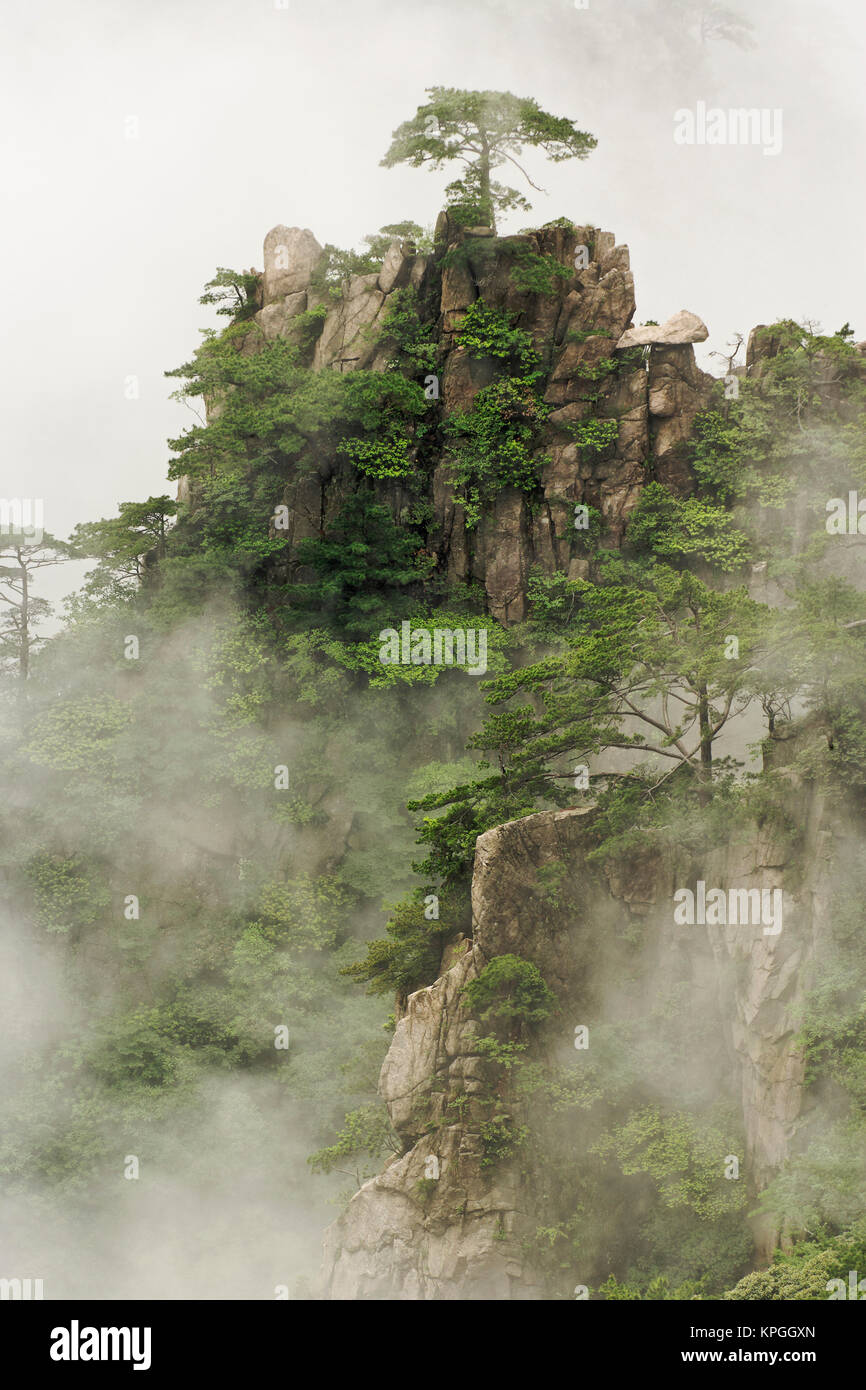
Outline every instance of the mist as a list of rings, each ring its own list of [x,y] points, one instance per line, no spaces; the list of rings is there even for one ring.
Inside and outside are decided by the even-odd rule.
[[[488,712],[481,683],[449,671],[434,686],[368,690],[296,633],[269,649],[246,595],[227,589],[178,621],[180,581],[152,579],[147,604],[111,598],[99,615],[85,604],[41,625],[47,644],[28,700],[9,687],[0,740],[9,839],[0,856],[0,1011],[3,1015],[0,1273],[45,1280],[46,1298],[299,1299],[315,1296],[323,1230],[382,1157],[314,1173],[308,1158],[334,1141],[344,1114],[369,1102],[395,1026],[391,999],[367,993],[344,973],[382,933],[395,903],[423,883],[410,800],[476,775],[478,759],[465,745]],[[168,492],[169,443],[197,421],[163,373],[190,359],[203,331],[221,324],[197,299],[217,267],[261,267],[263,237],[276,224],[309,228],[320,242],[354,248],[379,227],[408,218],[432,228],[453,172],[379,167],[393,131],[437,84],[527,94],[597,137],[587,161],[551,164],[529,151],[532,211],[503,217],[506,234],[562,217],[612,231],[629,247],[638,296],[635,324],[692,310],[709,328],[696,361],[717,378],[734,335],[788,317],[865,339],[862,248],[866,190],[855,168],[866,134],[862,96],[866,25],[860,0],[746,0],[720,31],[716,6],[677,0],[454,0],[396,5],[385,0],[185,0],[184,5],[50,1],[9,15],[2,71],[4,130],[3,496],[43,498],[46,530],[64,537],[79,523],[112,516],[120,503]],[[701,105],[780,111],[777,147],[676,143],[677,112]],[[586,1001],[612,1029],[635,1002],[619,976],[631,919],[612,915],[613,948],[595,953],[596,993]],[[824,498],[848,485],[829,444],[783,517],[793,537],[813,527]],[[732,1108],[728,1054],[703,1041],[685,1076],[690,1092]],[[716,751],[756,773],[766,724],[754,704],[727,727]],[[669,1101],[676,1086],[651,1014],[634,1022],[653,1065],[642,1094],[646,1102]],[[41,576],[38,593],[60,606],[93,566],[76,559]],[[753,597],[783,608],[791,595],[755,565],[744,579]],[[820,570],[864,586],[861,561],[828,548]],[[748,534],[762,541],[777,525],[752,506]],[[839,1095],[828,1089],[818,1118],[836,1120]],[[616,752],[599,763],[620,772],[636,760]],[[124,658],[129,633],[141,642],[141,660]],[[292,770],[284,799],[274,776],[278,767]],[[854,816],[843,824],[862,849]],[[847,1218],[835,1194],[830,1217]]]

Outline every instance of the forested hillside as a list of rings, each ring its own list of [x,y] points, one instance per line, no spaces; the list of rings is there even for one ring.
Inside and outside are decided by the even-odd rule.
[[[218,270],[202,297],[225,321],[172,376],[201,419],[171,445],[178,494],[128,501],[112,519],[83,521],[68,541],[6,547],[3,573],[17,616],[4,635],[2,766],[3,985],[8,1030],[0,1145],[3,1202],[19,1265],[34,1263],[58,1295],[270,1298],[318,1295],[321,1233],[361,1183],[386,1166],[416,1238],[454,1244],[447,1274],[404,1286],[397,1296],[605,1297],[825,1298],[825,1282],[866,1261],[864,1031],[866,948],[860,924],[866,731],[862,536],[856,490],[866,488],[866,355],[849,330],[786,321],[758,328],[713,378],[696,368],[693,347],[707,332],[694,312],[638,326],[627,247],[570,217],[511,236],[497,235],[488,190],[460,185],[434,229],[394,223],[353,253],[279,226],[266,238],[264,272]],[[716,991],[713,956],[671,944],[671,891],[699,880],[781,889],[792,903],[774,957],[732,950]],[[369,1188],[365,1217],[330,1236],[331,1296],[388,1297],[403,1258]],[[14,579],[39,557],[88,556],[94,567],[56,635],[40,645]],[[748,970],[774,974],[773,1065],[799,1071],[780,1115],[754,1039]],[[445,1072],[410,1035],[423,1004],[435,1034],[445,1016],[465,1024]],[[527,817],[490,881],[475,844]],[[513,1283],[483,1283],[498,1239],[507,1244]],[[434,657],[467,633],[484,662]],[[472,1210],[483,1212],[485,1237],[459,1246]],[[744,1102],[740,1055],[760,1078]],[[405,1109],[407,1075],[421,1110]]]

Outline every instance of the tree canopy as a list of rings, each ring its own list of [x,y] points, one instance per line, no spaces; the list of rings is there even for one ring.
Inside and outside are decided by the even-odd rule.
[[[536,191],[542,191],[519,161],[524,147],[539,148],[555,163],[574,158],[585,159],[598,143],[593,135],[579,129],[574,121],[545,112],[534,99],[515,96],[509,92],[465,90],[435,86],[426,90],[430,100],[417,108],[416,115],[398,126],[381,164],[386,168],[401,163],[438,169],[455,160],[466,164],[466,173],[447,187],[448,201],[478,223],[495,226],[495,213],[532,206],[518,189],[493,181],[491,172],[508,161]]]

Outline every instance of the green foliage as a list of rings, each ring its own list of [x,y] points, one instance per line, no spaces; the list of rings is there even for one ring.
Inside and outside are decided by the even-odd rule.
[[[306,362],[312,354],[315,345],[322,333],[328,312],[328,305],[320,304],[295,316],[292,322],[292,332],[297,342],[301,359]]]
[[[366,957],[344,968],[342,973],[356,980],[367,983],[371,994],[393,993],[404,999],[412,992],[433,982],[438,976],[444,942],[454,931],[455,913],[445,898],[439,903],[439,919],[432,919],[425,914],[424,894],[418,889],[394,906],[386,927],[387,938],[368,942]]]
[[[645,1174],[657,1184],[661,1201],[667,1208],[686,1207],[703,1220],[715,1220],[728,1213],[742,1211],[748,1201],[743,1183],[725,1178],[725,1154],[731,1151],[731,1130],[726,1131],[713,1121],[707,1122],[687,1113],[662,1114],[652,1106],[632,1115],[623,1125],[599,1141],[596,1150],[600,1155],[613,1154],[624,1176]]]
[[[77,935],[83,927],[88,926],[100,917],[110,900],[110,894],[101,880],[99,869],[93,864],[88,864],[82,855],[75,854],[64,857],[44,851],[37,854],[27,863],[25,872],[32,888],[36,923],[48,932]]]
[[[483,1151],[481,1161],[481,1169],[493,1167],[513,1156],[517,1149],[525,1143],[529,1132],[526,1126],[515,1125],[508,1111],[497,1109],[493,1115],[481,1124],[480,1131]]]
[[[413,442],[416,437],[423,437],[425,427],[416,423],[426,412],[427,404],[422,387],[398,373],[355,372],[347,377],[346,398],[348,409],[366,433],[360,438],[343,439],[337,446],[337,453],[347,456],[362,475],[381,479],[393,477],[401,478],[411,476],[414,468]]]
[[[414,421],[424,416],[428,405],[421,385],[397,373],[383,373],[368,371],[355,371],[343,377],[347,416],[369,433],[381,431],[391,432],[398,428],[411,428]]]
[[[76,557],[97,558],[99,567],[88,577],[87,592],[97,597],[101,595],[109,596],[136,591],[144,575],[146,557],[151,554],[155,562],[165,557],[167,537],[179,505],[167,495],[159,495],[140,503],[126,502],[120,504],[117,518],[78,524],[70,537],[70,546]]]
[[[204,305],[214,305],[218,315],[230,317],[235,322],[246,321],[256,312],[259,277],[254,271],[238,272],[220,267],[213,278],[206,284],[204,292],[198,302]]]
[[[571,280],[574,273],[572,267],[564,265],[551,255],[537,253],[525,242],[505,239],[500,244],[502,250],[512,261],[510,276],[513,286],[521,293],[543,295],[553,295],[561,282]]]
[[[785,562],[792,547],[786,525],[796,534],[803,523],[793,513],[794,496],[801,519],[805,510],[813,513],[819,538],[824,541],[825,502],[829,494],[843,495],[857,477],[866,477],[866,389],[860,356],[846,334],[822,335],[809,326],[786,320],[760,330],[755,345],[761,355],[748,376],[738,377],[738,397],[723,401],[721,383],[716,387],[718,404],[697,417],[689,447],[692,466],[704,500],[736,508],[735,518],[749,538],[752,555],[774,553]]]
[[[503,1041],[494,1035],[481,1036],[477,1042],[477,1053],[494,1065],[501,1067],[507,1072],[511,1072],[522,1059],[527,1050],[527,1044],[508,1040]]]
[[[532,573],[529,620],[509,633],[479,612],[485,595],[433,577],[430,475],[444,448],[471,525],[503,486],[536,489],[546,417],[540,352],[513,316],[478,299],[463,316],[454,345],[498,374],[469,410],[442,423],[417,380],[439,363],[435,322],[414,289],[392,295],[381,341],[395,354],[386,372],[312,372],[308,365],[328,308],[353,275],[375,272],[394,235],[425,245],[420,227],[385,226],[360,253],[328,247],[316,277],[322,303],[295,319],[290,337],[268,344],[254,319],[259,277],[220,270],[202,298],[231,322],[178,371],[183,401],[204,400],[210,419],[176,441],[172,475],[189,477],[188,504],[159,495],[76,529],[72,548],[98,565],[2,731],[7,779],[0,867],[28,934],[54,933],[75,1021],[23,1054],[0,1114],[0,1177],[13,1198],[33,1187],[53,1217],[50,1190],[88,1192],[144,1132],[157,1163],[212,1147],[212,1087],[230,1081],[242,1175],[253,1183],[276,1123],[320,1146],[309,1165],[319,1175],[348,1170],[356,1183],[398,1144],[373,1096],[384,1047],[381,995],[405,996],[437,978],[445,949],[471,930],[466,892],[478,833],[541,807],[574,805],[573,763],[616,750],[615,771],[595,772],[580,890],[614,858],[690,853],[749,834],[748,816],[798,829],[788,781],[773,772],[739,785],[713,748],[728,719],[756,702],[779,725],[794,694],[805,700],[816,730],[786,769],[837,797],[866,785],[866,710],[862,693],[862,595],[842,581],[788,562],[797,519],[785,509],[796,491],[822,530],[824,496],[866,476],[862,366],[848,325],[830,337],[789,321],[765,331],[762,356],[734,402],[718,398],[697,423],[690,454],[698,490],[687,500],[649,483],[630,524],[631,559],[599,549],[600,516],[570,538],[587,547],[589,580]],[[453,1097],[444,1123],[482,1111],[483,1168],[519,1155],[542,1221],[532,1255],[558,1291],[582,1272],[610,1299],[826,1297],[821,1283],[866,1263],[861,1230],[866,1079],[859,879],[833,905],[829,947],[815,963],[800,1028],[809,1086],[835,1122],[811,1133],[760,1199],[762,1209],[814,1238],[731,1289],[750,1257],[743,1185],[723,1179],[724,1154],[743,1145],[718,1098],[717,1043],[690,1006],[691,964],[646,999],[643,922],[593,921],[592,950],[603,935],[616,987],[599,1003],[588,967],[570,1007],[592,1024],[593,1050],[563,1065],[531,1050],[530,1035],[551,1016],[556,1002],[535,965],[516,956],[496,956],[466,988],[466,1001],[490,1032],[476,1041],[491,1087],[483,1098]],[[449,187],[461,220],[483,221],[521,196],[494,183],[469,145],[474,131],[545,146],[556,118],[434,88],[439,133],[404,131],[393,163],[469,158],[469,172]],[[491,675],[483,724],[477,684],[459,672],[380,663],[376,631],[402,621],[454,629],[470,614],[489,639]],[[326,525],[290,555],[272,515],[303,479],[327,480]],[[779,619],[717,579],[755,556],[758,530],[791,600]],[[571,926],[575,888],[571,865],[556,860],[539,871],[533,894],[542,931]],[[502,241],[517,289],[550,294],[572,272],[523,242]],[[424,891],[410,875],[406,791],[421,819],[422,883],[439,885],[440,917],[427,920]],[[573,432],[589,458],[613,447],[619,422],[588,417]],[[143,916],[128,924],[119,909],[132,862]],[[633,359],[606,357],[581,374],[590,382],[634,366]],[[568,121],[555,157],[572,157],[579,134]],[[142,661],[122,661],[126,632],[142,638]],[[393,902],[383,940],[373,940],[381,901]],[[274,766],[291,764],[291,792],[274,788]],[[292,1046],[278,1052],[273,1031],[286,1019]],[[327,871],[302,871],[327,845]],[[741,655],[726,658],[726,634],[738,634]],[[290,1162],[279,1181],[304,1191]],[[690,571],[698,563],[717,572],[709,584]]]
[[[831,1238],[826,1236],[810,1241],[798,1242],[790,1252],[776,1251],[772,1264],[767,1270],[758,1270],[748,1274],[724,1294],[725,1300],[804,1301],[828,1301],[835,1295],[838,1300],[851,1297],[850,1272],[855,1270],[855,1284],[866,1267],[866,1230],[861,1220],[848,1231]],[[832,1281],[841,1281],[843,1288],[828,1287]],[[854,1295],[859,1300],[863,1295],[856,1290]]]
[[[751,556],[746,536],[733,526],[730,514],[724,508],[694,497],[678,498],[660,483],[648,482],[643,489],[637,505],[629,520],[628,541],[640,552],[651,553],[666,561],[675,562],[694,557],[714,566],[725,573],[743,566]]]
[[[583,378],[593,380],[600,380],[615,374],[619,371],[621,363],[617,359],[606,357],[594,365],[583,363],[579,366],[578,375]],[[611,443],[618,437],[618,421],[606,421],[598,420],[590,423],[606,427],[599,432],[600,442],[591,444],[597,451]],[[617,427],[616,434],[609,427],[614,423]],[[584,437],[584,442],[587,437],[593,439],[591,434]]]
[[[385,1108],[381,1103],[370,1103],[346,1114],[335,1143],[322,1148],[310,1156],[307,1160],[314,1172],[329,1173],[335,1170],[352,1173],[360,1187],[362,1179],[356,1168],[346,1167],[365,1157],[377,1162],[386,1152],[399,1152],[399,1148]]]
[[[581,449],[589,453],[600,453],[609,448],[615,443],[619,435],[619,420],[592,418],[583,423],[572,425],[570,431]]]
[[[837,1121],[812,1138],[805,1148],[790,1158],[761,1194],[758,1208],[769,1213],[774,1220],[784,1219],[793,1230],[813,1234],[825,1229],[838,1230],[845,1228],[862,1216],[866,1161],[864,1157],[864,1129],[862,1113]]]
[[[418,107],[415,116],[401,124],[393,133],[392,142],[381,163],[386,168],[403,162],[417,168],[426,164],[435,170],[456,159],[468,166],[465,176],[448,186],[449,201],[467,210],[467,220],[493,225],[495,210],[530,206],[516,189],[491,181],[491,171],[522,152],[523,147],[540,148],[552,162],[586,158],[597,143],[593,136],[576,128],[575,122],[546,113],[531,98],[519,98],[508,92],[472,91],[441,87],[427,88],[428,102]]]
[[[432,373],[437,365],[438,345],[433,325],[421,317],[418,294],[414,286],[395,290],[389,297],[388,308],[381,325],[383,338],[392,340],[401,357],[407,360],[413,370]]]
[[[539,428],[550,412],[530,382],[523,378],[506,377],[479,391],[469,411],[455,413],[448,419],[445,429],[449,452],[450,480],[456,497],[464,506],[467,526],[476,526],[486,502],[492,500],[503,487],[513,487],[529,493],[538,486],[541,468],[547,460],[533,452]]]
[[[595,328],[585,329],[569,328],[566,333],[565,338],[565,342],[584,343],[596,337],[609,337],[610,335]]]
[[[537,808],[532,793],[519,784],[515,787],[498,775],[476,778],[440,793],[433,793],[407,803],[409,811],[437,811],[441,814],[423,816],[418,829],[418,842],[427,848],[427,857],[412,866],[419,874],[456,886],[467,887],[478,836],[495,825],[532,813]]]
[[[700,1298],[703,1285],[700,1280],[688,1280],[674,1287],[666,1276],[660,1275],[651,1280],[643,1292],[637,1285],[619,1282],[613,1274],[599,1287],[598,1291],[606,1301],[625,1301],[629,1300],[658,1301],[682,1301]]]
[[[104,1024],[99,1030],[99,1041],[90,1054],[88,1061],[89,1070],[110,1090],[130,1088],[158,1089],[171,1085],[178,1073],[174,1049],[160,1027],[160,1010],[137,1009],[127,1015]]]
[[[342,441],[337,452],[344,454],[364,476],[380,479],[410,477],[413,470],[413,459],[407,439],[397,437],[382,439],[355,439]]]
[[[384,257],[393,241],[398,240],[414,247],[417,253],[430,253],[433,249],[433,241],[430,232],[411,220],[405,220],[399,223],[387,224],[380,228],[378,234],[369,234],[364,239],[373,255]]]
[[[795,492],[796,480],[782,468],[778,448],[778,427],[762,400],[745,396],[742,405],[729,405],[727,417],[719,411],[708,411],[696,417],[690,449],[695,476],[707,496],[723,504],[756,500],[760,506],[780,509]]]
[[[484,674],[484,665],[490,673],[504,670],[508,664],[506,652],[512,641],[511,634],[494,619],[472,614],[471,630],[476,634],[475,664],[470,664],[472,651],[462,630],[467,618],[467,613],[433,608],[419,602],[410,605],[407,612],[394,605],[388,618],[381,615],[386,624],[375,637],[331,650],[335,659],[347,669],[365,672],[371,690],[400,686],[432,685],[439,681],[465,680],[465,672],[473,677]],[[392,638],[381,636],[390,629],[400,639],[399,630],[392,625],[403,614],[413,629],[413,642],[416,629],[424,629],[430,640],[430,663],[392,660]],[[435,660],[435,644],[440,631],[443,661],[438,665]],[[486,658],[481,651],[480,638],[482,634],[487,649]],[[465,664],[461,653],[461,642],[466,651]],[[383,647],[390,658],[383,662]],[[429,557],[422,555],[420,559],[428,561]]]
[[[261,939],[274,945],[290,947],[294,950],[328,949],[333,946],[345,916],[351,905],[351,899],[335,878],[324,876],[314,880],[306,877],[263,885],[259,892],[258,918],[247,931],[255,930]]]
[[[384,251],[378,247],[374,250],[369,246],[363,251],[340,248],[331,243],[326,243],[321,257],[310,278],[309,290],[314,295],[327,294],[329,298],[339,300],[347,290],[353,277],[376,274],[381,267]]]
[[[290,463],[311,471],[318,452],[332,446],[352,421],[352,411],[347,407],[346,384],[349,378],[333,372],[315,372],[299,365],[299,347],[294,343],[281,337],[252,353],[241,353],[247,335],[259,333],[256,325],[234,325],[219,336],[208,335],[191,361],[166,374],[185,379],[175,396],[183,401],[200,396],[208,403],[209,423],[192,426],[182,437],[168,442],[177,455],[170,467],[170,477],[189,476],[194,480],[239,477],[253,484],[266,477],[270,482],[273,503],[279,499],[278,476]]]
[[[530,335],[513,325],[513,315],[488,304],[484,299],[479,298],[472,303],[463,316],[454,334],[454,344],[476,358],[491,357],[508,364],[513,370],[519,368],[526,371],[537,365],[538,359]]]
[[[422,580],[427,570],[416,536],[395,526],[388,508],[376,503],[368,493],[351,493],[323,537],[300,542],[297,549],[301,563],[314,569],[318,581],[294,586],[290,599],[299,612],[320,617],[326,615],[335,632],[348,639],[367,638],[387,621],[389,627],[409,612],[412,588]]]
[[[491,959],[475,979],[469,981],[463,990],[470,1007],[481,1021],[521,1032],[540,1023],[550,1015],[555,1004],[554,997],[545,983],[536,965],[513,954],[505,954]]]
[[[479,167],[470,165],[463,176],[450,182],[445,189],[446,205],[453,221],[459,226],[469,227],[479,225],[492,227],[495,231],[497,213],[520,209],[528,211],[531,205],[519,190],[485,177]]]
[[[432,251],[432,238],[420,225],[410,220],[400,222],[381,227],[378,233],[368,234],[363,238],[364,249],[360,251],[340,248],[328,242],[323,249],[323,254],[310,279],[310,289],[313,294],[325,294],[331,299],[339,299],[347,290],[353,277],[374,274],[380,270],[386,254],[393,241],[398,240],[414,244],[419,253]]]
[[[814,1084],[830,1078],[847,1095],[856,1112],[866,1119],[866,1071],[863,1060],[866,1037],[866,951],[863,940],[861,903],[866,884],[866,877],[860,865],[850,865],[834,895],[828,915],[829,947],[815,964],[811,990],[806,997],[799,1037],[807,1063],[807,1079]]]
[[[719,1102],[724,1067],[718,1064],[716,1035],[694,1006],[694,984],[689,964],[668,963],[666,981],[647,986],[647,958],[623,934],[618,912],[606,918],[600,907],[605,891],[586,863],[570,866],[582,900],[593,902],[593,932],[582,947],[573,935],[575,989],[569,995],[569,1014],[589,1022],[591,1046],[568,1057],[537,1049],[511,1069],[514,1098],[529,1131],[521,1167],[530,1176],[541,1227],[531,1246],[531,1262],[554,1296],[568,1296],[576,1281],[618,1298],[712,1297],[736,1280],[748,1265],[753,1243],[744,1219],[745,1184],[724,1178],[726,1153],[742,1153],[744,1141],[734,1098],[729,1106]],[[616,980],[615,998],[599,996],[594,984],[599,939],[604,939],[608,978]],[[556,921],[558,931],[566,930],[574,916],[565,894]],[[646,1077],[653,1077],[653,1107],[647,1107]]]
[[[391,476],[408,471],[405,449],[423,437],[427,403],[422,386],[397,372],[315,372],[301,365],[299,344],[281,338],[250,355],[239,354],[237,337],[208,338],[194,360],[172,374],[188,378],[178,394],[182,398],[198,395],[219,406],[206,426],[195,426],[172,446],[179,454],[172,466],[173,475],[188,474],[194,481],[201,504],[174,540],[174,554],[198,532],[204,534],[206,548],[233,561],[228,534],[220,529],[220,498],[229,492],[234,548],[259,562],[281,548],[285,541],[268,535],[268,519],[282,497],[287,471],[294,470],[301,476],[316,471],[324,455],[338,456],[340,448],[374,476]],[[248,522],[242,543],[238,545],[238,512]]]
[[[3,519],[4,534],[0,541],[0,674],[13,674],[18,681],[27,682],[31,672],[33,659],[46,640],[39,632],[39,623],[53,615],[52,603],[34,593],[34,585],[42,569],[51,567],[77,557],[74,548],[43,530],[39,538],[25,536],[10,529],[19,523],[5,513]],[[23,696],[25,687],[19,684],[19,696]]]
[[[30,730],[25,753],[34,764],[58,770],[72,771],[99,768],[109,773],[116,768],[116,747],[118,737],[134,717],[128,705],[108,695],[89,695],[82,698],[59,702],[50,706],[38,715]]]
[[[581,586],[560,571],[548,576],[537,567],[531,571],[527,584],[527,594],[531,607],[530,623],[534,632],[543,637],[550,638],[560,633],[566,628],[579,601]],[[598,528],[599,514],[595,511],[591,521]]]
[[[399,701],[386,689],[371,699],[363,684],[306,635],[284,636],[268,609],[248,601],[236,610],[215,603],[208,616],[160,634],[151,618],[167,581],[137,596],[134,626],[129,606],[79,612],[70,630],[50,644],[35,671],[21,735],[3,726],[7,773],[24,795],[7,804],[0,854],[22,932],[38,941],[46,931],[59,934],[64,982],[81,1025],[52,1030],[24,1053],[26,1064],[2,1098],[0,1164],[5,1189],[19,1193],[37,1183],[52,1214],[53,1191],[92,1190],[146,1126],[150,1156],[176,1164],[178,1144],[198,1154],[201,1122],[210,1113],[206,1147],[216,1172],[235,1163],[214,1129],[207,1089],[232,1072],[233,1105],[252,1126],[237,1152],[238,1172],[259,1174],[255,1153],[279,1114],[294,1137],[281,1181],[290,1195],[304,1190],[294,1150],[327,1144],[344,1111],[370,1102],[385,1045],[380,1003],[361,998],[339,971],[354,958],[380,895],[406,892],[412,827],[402,805],[406,777],[415,765],[394,735]],[[306,804],[319,816],[310,844],[328,821],[321,804],[337,804],[362,831],[350,863],[338,862],[337,873],[306,876],[294,867],[281,817],[290,798]],[[430,723],[423,689],[415,695],[413,753],[440,754],[465,721],[472,690],[466,689]],[[123,634],[133,629],[142,639],[142,661],[122,662]],[[141,920],[124,921],[122,896],[131,888],[141,899]],[[291,765],[291,794],[274,791],[274,765]],[[288,1051],[274,1049],[274,1025],[285,1021],[291,1033]],[[344,1069],[375,1045],[363,1077]],[[378,878],[373,898],[348,885]],[[121,699],[103,692],[107,673]]]
[[[494,755],[500,774],[471,782],[423,803],[423,809],[450,807],[443,817],[422,823],[419,839],[432,847],[423,869],[449,882],[469,870],[474,837],[494,824],[528,812],[529,807],[572,804],[571,768],[612,747],[647,753],[689,770],[692,795],[706,800],[712,786],[712,745],[733,712],[759,698],[750,669],[750,652],[761,633],[761,610],[742,589],[719,593],[692,576],[658,564],[644,571],[611,559],[602,584],[577,581],[573,610],[563,634],[566,650],[536,660],[491,682],[486,703],[498,707],[469,745]],[[644,780],[631,771],[621,793],[614,778],[613,820],[619,806],[625,822],[634,824],[639,804],[646,799],[658,810],[666,795],[681,795],[685,784],[658,789],[666,780],[664,771],[648,772]],[[727,659],[725,639],[729,633],[739,633],[739,656]],[[662,711],[649,709],[647,701],[662,696]]]

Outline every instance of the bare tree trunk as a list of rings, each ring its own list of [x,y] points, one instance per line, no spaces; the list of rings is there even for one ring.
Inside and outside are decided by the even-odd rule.
[[[496,228],[490,188],[490,152],[486,132],[482,129],[480,135],[482,146],[482,152],[479,159],[479,180],[482,208],[486,209],[490,225],[495,232]]]
[[[21,603],[21,625],[19,663],[19,674],[22,682],[26,682],[29,675],[29,579],[26,567],[22,562],[21,568],[22,582]]]
[[[712,748],[713,736],[710,718],[708,693],[706,683],[702,682],[698,687],[699,703],[700,753],[700,804],[706,804],[710,801],[712,778]]]

